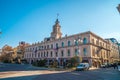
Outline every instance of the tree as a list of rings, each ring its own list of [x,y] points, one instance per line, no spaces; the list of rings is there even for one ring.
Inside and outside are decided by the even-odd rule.
[[[67,67],[68,66],[71,67],[69,66],[73,67],[77,66],[80,62],[79,60],[81,59],[77,56],[73,57],[68,61]]]
[[[13,61],[16,57],[16,53],[15,55],[14,50],[11,46],[5,45],[2,49],[2,53],[0,57],[0,61],[5,62],[9,63],[7,62],[13,62]]]

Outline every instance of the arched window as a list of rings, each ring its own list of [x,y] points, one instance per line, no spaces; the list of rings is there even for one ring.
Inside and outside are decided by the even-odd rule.
[[[56,57],[58,57],[58,52],[55,53]]]
[[[48,52],[47,50],[47,55],[46,55],[48,58]]]
[[[61,54],[62,58],[64,55],[64,51],[62,49]]]
[[[62,45],[63,48],[64,46],[64,42],[63,41],[61,45]]]
[[[51,52],[51,58],[53,55],[52,50]]]
[[[56,43],[56,48],[58,48],[58,43]]]
[[[78,42],[79,41],[75,40],[75,44],[77,47],[78,43]]]
[[[38,59],[40,57],[40,53],[38,53]]]
[[[75,49],[75,56],[79,55],[78,54],[78,49]]]
[[[44,57],[46,57],[46,53],[44,51]]]
[[[68,49],[68,56],[72,55],[70,53],[70,49]]]
[[[69,40],[68,42],[68,46],[72,45],[71,44]]]
[[[41,57],[43,57],[43,52],[41,52]]]
[[[88,55],[87,54],[87,49],[85,47],[83,50],[84,56]]]
[[[83,40],[83,44],[86,44],[87,42],[87,38],[84,38]]]
[[[95,56],[95,49],[93,48],[92,52],[92,56]]]

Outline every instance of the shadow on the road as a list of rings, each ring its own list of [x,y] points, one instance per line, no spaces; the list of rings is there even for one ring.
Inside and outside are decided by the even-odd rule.
[[[39,75],[32,75],[30,76],[25,76],[13,77],[4,78],[0,78],[0,80],[32,80],[37,76]]]
[[[48,68],[39,67],[35,67],[29,64],[3,64],[1,65],[0,66],[0,72],[11,71],[29,71],[42,70],[47,70]]]
[[[12,77],[6,78],[1,78],[0,80],[105,80],[101,78],[96,76],[94,77],[90,77],[92,76],[84,73],[81,74],[81,72],[78,73],[74,72],[59,72],[61,73],[57,73],[45,74],[36,75],[26,76]]]

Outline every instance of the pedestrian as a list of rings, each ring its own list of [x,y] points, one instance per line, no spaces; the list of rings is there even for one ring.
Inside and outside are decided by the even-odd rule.
[[[117,64],[115,62],[113,65],[114,69],[118,68],[117,67]]]
[[[115,62],[113,65],[113,66],[115,70],[116,65]]]

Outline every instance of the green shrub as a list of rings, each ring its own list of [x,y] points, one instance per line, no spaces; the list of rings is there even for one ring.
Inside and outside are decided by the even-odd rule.
[[[33,62],[33,64],[31,65],[35,66],[42,67],[46,66],[47,60],[38,60],[40,61]]]

